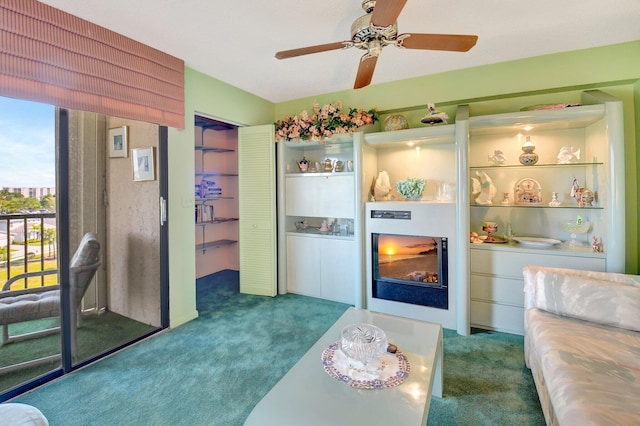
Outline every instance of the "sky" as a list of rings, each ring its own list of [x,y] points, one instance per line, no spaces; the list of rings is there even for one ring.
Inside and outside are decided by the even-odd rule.
[[[55,106],[1,97],[0,98],[0,188],[7,187],[55,187]]]

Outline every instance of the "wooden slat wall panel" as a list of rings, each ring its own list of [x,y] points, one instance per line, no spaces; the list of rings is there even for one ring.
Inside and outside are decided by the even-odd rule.
[[[59,106],[154,123],[184,129],[184,61],[126,37],[34,0],[0,0],[0,95],[53,104]]]

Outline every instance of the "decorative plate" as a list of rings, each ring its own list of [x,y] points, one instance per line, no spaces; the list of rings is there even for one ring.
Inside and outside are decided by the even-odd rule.
[[[545,110],[554,110],[567,108],[571,107],[580,106],[580,104],[576,103],[563,103],[559,104],[543,104],[528,106],[520,109],[522,111]]]
[[[509,242],[504,238],[495,236],[492,236],[492,240],[487,241],[487,236],[485,235],[486,236],[481,236],[479,237],[482,241],[486,243],[501,244]]]
[[[518,181],[514,187],[514,198],[515,204],[526,205],[536,205],[542,203],[541,186],[536,180],[529,178],[523,178]]]
[[[519,243],[526,246],[549,247],[554,245],[561,244],[561,241],[554,239],[543,238],[531,237],[514,237],[513,239]]]
[[[340,342],[337,341],[324,350],[322,354],[322,361],[325,372],[335,379],[340,381],[354,388],[361,389],[382,389],[395,387],[403,383],[408,376],[411,369],[410,363],[406,356],[399,350],[394,354],[390,353],[386,353],[378,360],[365,369],[365,365],[361,362],[350,359],[344,354],[340,348]]]

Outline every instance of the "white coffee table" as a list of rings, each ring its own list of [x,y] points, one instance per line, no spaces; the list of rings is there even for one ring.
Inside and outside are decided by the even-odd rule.
[[[442,397],[442,363],[443,355],[442,326],[436,324],[353,308],[349,308],[336,322],[292,368],[267,394],[255,407],[245,422],[245,426],[303,426],[378,425],[393,426],[426,425],[431,395]],[[323,351],[330,345],[339,340],[341,328],[352,323],[368,323],[376,325],[385,331],[390,343],[394,344],[410,359],[411,371],[403,383],[393,388],[371,390],[356,389],[329,376],[324,370],[321,358]]]

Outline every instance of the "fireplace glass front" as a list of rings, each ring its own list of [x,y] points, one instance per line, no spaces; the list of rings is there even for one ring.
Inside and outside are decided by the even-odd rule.
[[[443,309],[448,309],[448,294],[447,271],[448,264],[447,251],[447,238],[442,237],[400,235],[372,233],[372,265],[373,271],[372,294],[374,298],[389,300]]]

